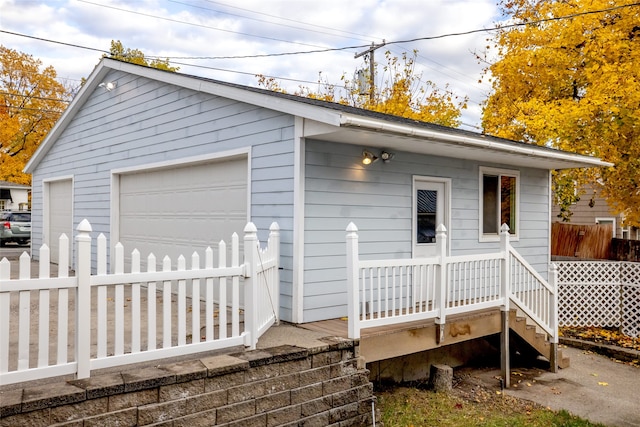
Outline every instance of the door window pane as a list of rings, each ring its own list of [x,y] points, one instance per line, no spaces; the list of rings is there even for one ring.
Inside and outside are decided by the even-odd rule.
[[[437,200],[437,191],[433,190],[417,190],[417,243],[436,243],[436,222]]]

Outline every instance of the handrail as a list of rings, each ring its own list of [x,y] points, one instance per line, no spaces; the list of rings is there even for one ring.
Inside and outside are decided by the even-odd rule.
[[[437,248],[435,256],[424,258],[369,260],[359,260],[357,227],[350,222],[347,233],[348,320],[349,338],[359,339],[361,329],[371,327],[420,320],[435,319],[437,324],[445,324],[447,315],[474,311],[490,307],[501,307],[503,311],[508,311],[510,300],[550,335],[552,341],[557,340],[557,295],[555,282],[550,284],[509,244],[509,228],[505,225],[501,228],[501,247],[499,252],[450,256],[446,255],[446,230],[442,225],[438,227]],[[550,273],[555,271],[552,265]]]

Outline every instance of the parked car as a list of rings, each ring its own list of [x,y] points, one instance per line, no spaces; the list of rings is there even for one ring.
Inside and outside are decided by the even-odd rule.
[[[21,245],[29,244],[31,237],[31,212],[18,211],[16,212],[2,212],[0,219],[0,246],[4,246],[9,242],[15,242]]]

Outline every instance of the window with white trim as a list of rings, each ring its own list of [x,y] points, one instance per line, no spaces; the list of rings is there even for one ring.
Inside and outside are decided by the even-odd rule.
[[[630,240],[630,227],[626,226],[628,227],[624,227],[621,229],[622,233],[622,239]]]
[[[489,241],[498,240],[501,226],[506,223],[509,227],[510,234],[514,237],[517,237],[519,229],[519,172],[517,171],[480,167],[480,219],[479,223],[480,235],[480,240]]]
[[[595,221],[597,224],[604,225],[611,224],[612,228],[612,237],[615,238],[616,236],[616,219],[613,217],[596,217]]]

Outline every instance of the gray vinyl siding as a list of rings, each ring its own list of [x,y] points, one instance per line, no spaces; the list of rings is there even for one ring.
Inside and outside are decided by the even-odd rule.
[[[479,166],[487,166],[514,170],[506,165],[484,164],[473,161],[396,152],[393,160],[389,163],[377,162],[365,168],[360,164],[362,147],[307,140],[305,173],[304,322],[346,315],[346,226],[353,221],[358,228],[361,259],[410,258],[412,251],[412,185],[414,176],[451,178],[451,211],[450,226],[452,255],[496,251],[499,247],[499,242],[480,243],[478,234],[479,212]],[[520,239],[511,244],[546,278],[549,236],[548,170],[522,169],[520,173]]]
[[[39,248],[43,238],[43,180],[68,175],[74,176],[74,229],[82,219],[87,218],[92,225],[94,238],[101,232],[109,238],[111,177],[112,170],[211,154],[251,146],[251,218],[259,229],[258,239],[266,243],[270,223],[277,221],[281,229],[283,271],[281,277],[283,291],[281,316],[285,321],[291,318],[293,198],[293,131],[294,118],[286,114],[124,73],[113,71],[105,81],[118,80],[117,89],[109,93],[99,87],[77,113],[42,161],[38,165],[33,175],[33,248]]]

